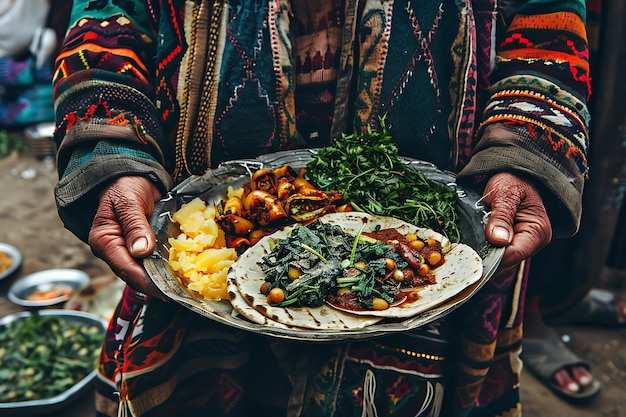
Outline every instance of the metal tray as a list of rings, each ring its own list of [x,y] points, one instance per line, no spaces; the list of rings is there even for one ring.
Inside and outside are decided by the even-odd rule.
[[[85,393],[90,389],[93,389],[93,383],[97,375],[97,370],[95,369],[71,387],[62,393],[53,397],[45,399],[4,403],[0,403],[0,416],[28,416],[49,415],[54,412],[65,407]],[[48,309],[46,310],[39,310],[38,314],[42,316],[58,316],[70,323],[79,323],[88,326],[94,325],[98,326],[102,333],[103,337],[107,326],[107,322],[98,316],[85,312],[55,309]],[[23,311],[5,316],[0,319],[0,325],[6,325],[13,322],[26,319],[31,313],[27,311]]]
[[[169,297],[192,311],[225,325],[263,335],[293,340],[312,341],[348,341],[381,336],[396,332],[400,332],[423,326],[448,314],[457,309],[481,288],[494,273],[504,253],[504,249],[491,246],[485,239],[484,229],[488,214],[487,209],[481,202],[481,196],[471,190],[464,189],[456,184],[454,174],[440,170],[433,164],[419,160],[404,158],[407,165],[419,171],[436,186],[453,190],[457,193],[459,221],[463,242],[474,248],[483,260],[483,274],[480,280],[443,304],[419,315],[403,320],[385,320],[359,330],[309,330],[270,327],[253,323],[234,312],[228,300],[218,301],[208,301],[195,298],[180,284],[167,262],[169,250],[168,239],[171,235],[173,226],[171,215],[183,204],[198,196],[209,203],[216,203],[225,198],[229,186],[238,188],[249,182],[252,174],[258,169],[279,167],[287,163],[295,169],[304,168],[317,150],[287,151],[264,155],[255,159],[227,162],[201,176],[193,176],[182,182],[157,204],[149,223],[156,234],[157,246],[153,254],[144,260],[144,266],[156,286]]]

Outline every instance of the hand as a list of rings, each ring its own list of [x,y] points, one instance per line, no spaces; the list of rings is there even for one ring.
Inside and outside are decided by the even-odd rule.
[[[551,225],[540,195],[530,183],[510,173],[498,173],[489,180],[483,194],[485,203],[491,207],[491,215],[486,227],[486,238],[493,245],[499,247],[505,246],[505,253],[500,265],[500,269],[507,269],[515,266],[523,260],[531,257],[550,242],[552,235]]]
[[[143,267],[137,260],[152,254],[156,244],[156,239],[150,227],[147,218],[153,213],[155,202],[161,198],[161,194],[155,185],[145,178],[140,176],[129,176],[117,179],[101,193],[98,208],[88,238],[88,242],[94,254],[105,261],[116,275],[125,281],[132,288],[145,294],[166,300],[165,296],[154,284]]]

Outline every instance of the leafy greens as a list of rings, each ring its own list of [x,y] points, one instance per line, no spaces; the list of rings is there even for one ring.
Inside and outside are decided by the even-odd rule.
[[[381,133],[370,130],[365,134],[345,134],[332,145],[322,148],[306,166],[305,178],[324,190],[336,190],[349,200],[355,210],[375,215],[392,216],[421,227],[429,228],[444,234],[452,241],[460,241],[460,231],[457,224],[456,197],[454,191],[439,189],[429,183],[427,179],[418,171],[406,165],[398,155],[398,150],[386,130]]]
[[[261,259],[260,266],[271,288],[281,288],[285,294],[285,299],[277,306],[302,306],[317,307],[324,304],[329,294],[340,288],[347,288],[358,295],[360,302],[364,305],[371,305],[371,299],[374,294],[391,302],[398,290],[397,286],[384,285],[380,279],[387,274],[385,258],[392,258],[398,267],[405,268],[407,264],[398,253],[392,250],[391,246],[380,241],[363,238],[359,234],[353,236],[344,232],[340,226],[323,223],[318,220],[308,225],[297,225],[287,237],[276,240],[270,252]],[[289,268],[296,268],[303,273],[295,279],[290,278]],[[377,282],[382,289],[375,289]],[[362,268],[359,264],[367,265]]]

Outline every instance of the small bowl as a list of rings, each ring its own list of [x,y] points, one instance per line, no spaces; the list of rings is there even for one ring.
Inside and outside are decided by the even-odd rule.
[[[90,278],[88,274],[82,271],[74,269],[50,269],[37,272],[23,277],[14,283],[9,290],[8,295],[9,300],[18,305],[26,307],[44,307],[62,303],[66,301],[77,291],[83,288],[89,284]]]
[[[0,281],[6,278],[12,274],[18,269],[21,264],[22,260],[22,256],[19,250],[13,246],[5,243],[0,243],[0,253],[8,255],[12,260],[10,265],[5,269],[0,272]],[[0,268],[2,264],[2,259],[0,259]]]

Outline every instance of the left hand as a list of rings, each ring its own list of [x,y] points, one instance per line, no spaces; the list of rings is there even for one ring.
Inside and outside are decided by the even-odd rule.
[[[531,257],[550,242],[552,238],[552,231],[551,224],[539,193],[530,183],[510,173],[499,173],[491,177],[487,184],[483,194],[483,200],[491,209],[491,214],[485,232],[487,240],[496,247],[505,247],[505,252],[499,267],[502,270],[517,266],[521,261]]]

